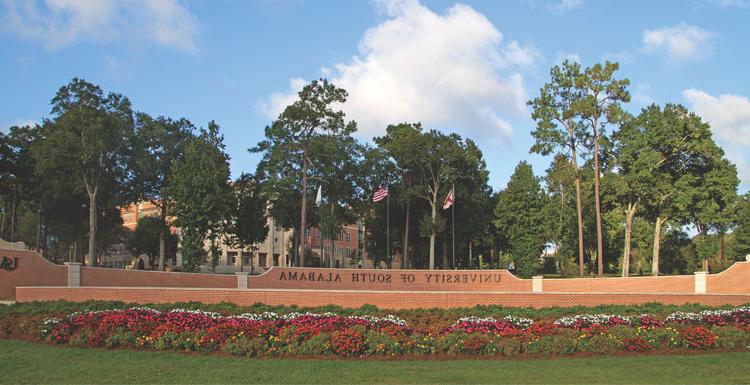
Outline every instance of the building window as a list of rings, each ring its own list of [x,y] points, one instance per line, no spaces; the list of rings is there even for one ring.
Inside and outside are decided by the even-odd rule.
[[[319,239],[320,240],[322,235],[322,231],[319,230],[315,232],[317,232],[317,239]]]
[[[308,237],[309,237],[310,233],[310,229],[308,228],[306,229],[305,230],[305,236]]]
[[[349,231],[346,231],[346,242],[349,243],[351,242],[351,235]]]
[[[346,248],[346,253],[345,255],[348,259],[351,255],[351,248],[349,247]]]
[[[227,260],[228,265],[235,265],[237,261],[237,252],[228,252],[228,262]]]

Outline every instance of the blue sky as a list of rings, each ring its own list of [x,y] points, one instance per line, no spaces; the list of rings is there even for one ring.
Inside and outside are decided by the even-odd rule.
[[[360,137],[366,140],[383,133],[386,124],[404,121],[422,121],[425,127],[457,132],[475,139],[483,150],[491,173],[491,184],[496,190],[504,187],[518,160],[527,159],[540,175],[552,159],[528,154],[534,125],[524,101],[537,95],[539,87],[548,79],[549,68],[566,57],[587,66],[607,59],[621,62],[619,76],[630,78],[633,100],[625,107],[635,113],[649,103],[680,102],[710,122],[716,138],[740,171],[742,193],[750,187],[750,85],[745,71],[750,60],[750,0],[640,1],[543,0],[493,1],[300,1],[82,0],[0,1],[0,129],[40,120],[49,114],[49,101],[57,89],[76,75],[129,97],[137,110],[175,118],[186,117],[199,126],[216,119],[225,133],[233,174],[254,170],[257,158],[246,151],[261,139],[263,129],[306,81],[325,76],[350,91],[350,100],[343,108],[360,126]]]

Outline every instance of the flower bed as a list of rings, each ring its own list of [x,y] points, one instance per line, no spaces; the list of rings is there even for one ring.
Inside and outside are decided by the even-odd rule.
[[[510,356],[521,354],[564,355],[582,352],[604,354],[681,349],[711,350],[720,349],[750,349],[750,308],[742,307],[729,310],[714,310],[695,313],[675,312],[663,318],[647,314],[629,317],[611,314],[581,314],[544,322],[516,316],[494,317],[462,317],[449,326],[435,329],[410,327],[404,320],[392,315],[382,317],[368,316],[342,316],[332,313],[293,313],[281,315],[273,312],[254,313],[226,316],[213,312],[178,309],[163,312],[148,308],[75,312],[66,317],[46,319],[40,329],[40,337],[52,343],[92,347],[121,347],[141,349],[216,352],[255,357],[336,355],[340,357],[454,355]]]

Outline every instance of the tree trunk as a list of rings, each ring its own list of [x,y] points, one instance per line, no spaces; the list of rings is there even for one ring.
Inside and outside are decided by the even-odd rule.
[[[244,272],[244,247],[240,246],[239,249],[239,256],[240,272]]]
[[[166,212],[167,210],[165,202],[161,202],[161,211],[160,216],[162,225],[160,226],[159,239],[159,254],[158,271],[164,271],[165,257],[165,241],[167,228],[166,221]]]
[[[402,269],[407,268],[411,268],[411,264],[409,258],[409,238],[410,206],[410,202],[407,201],[406,205],[405,224],[402,258],[401,267]]]
[[[572,161],[572,165],[574,170],[576,193],[577,216],[578,234],[579,264],[579,275],[584,276],[584,253],[583,230],[582,200],[581,189],[581,182],[577,160],[577,156],[576,141],[574,129],[574,123],[572,117],[568,119],[568,130],[570,138],[570,142]],[[570,98],[570,90],[568,90],[568,95]]]
[[[657,217],[655,222],[654,241],[653,247],[652,268],[652,275],[656,276],[659,275],[659,262],[660,242],[661,230],[663,223],[668,219],[666,218]]]
[[[626,217],[625,236],[625,241],[622,264],[622,277],[629,277],[629,269],[631,250],[632,221],[637,208],[637,203],[631,203],[629,205]]]
[[[471,268],[473,252],[473,250],[472,246],[473,240],[470,239],[469,241],[468,248],[468,252],[469,252],[467,268]]]
[[[305,267],[305,257],[304,253],[305,245],[304,246],[305,240],[306,221],[307,199],[308,177],[307,149],[305,149],[303,155],[302,182],[301,216],[300,221],[300,239],[298,247],[298,255],[299,267]]]
[[[579,260],[579,275],[584,276],[584,253],[583,230],[582,200],[581,193],[581,181],[576,158],[576,152],[574,147],[572,154],[573,163],[575,178],[576,196],[577,216]]]
[[[429,266],[430,270],[435,270],[435,248],[436,234],[433,226],[433,230],[430,235],[429,252]],[[431,209],[431,213],[432,223],[434,223],[436,216],[436,202],[433,201]]]
[[[5,206],[3,206],[2,215],[2,219],[0,222],[0,238],[5,239],[5,226],[7,214],[6,213]],[[3,205],[4,205],[8,202],[4,200]]]
[[[94,187],[93,189],[89,189],[90,193],[89,194],[89,226],[88,249],[88,253],[90,262],[90,266],[94,267],[98,266],[98,262],[96,256],[96,245],[95,240],[97,228],[97,198],[98,188]]]
[[[11,221],[10,223],[11,227],[10,238],[10,242],[16,242],[16,212],[17,196],[16,187],[14,184],[13,189],[11,208]]]
[[[725,247],[725,233],[723,229],[721,229],[719,233],[720,249],[720,260],[723,262],[727,261],[726,260]]]
[[[41,207],[37,210],[37,223],[36,230],[35,243],[36,243],[35,247],[37,251],[40,251],[41,239],[42,214],[40,213],[42,212]]]
[[[329,268],[333,268],[333,261],[336,256],[335,253],[335,240],[332,240],[332,251],[329,257]],[[332,222],[334,219],[334,204],[335,203],[331,202],[331,213],[330,217]],[[335,223],[331,222],[332,224],[332,229],[336,228],[335,227]],[[321,230],[322,228],[322,223],[321,225]],[[323,256],[320,257],[323,258]],[[322,234],[321,237],[322,239]],[[322,264],[322,259],[321,262]]]
[[[596,128],[597,122],[598,121],[594,120],[593,128],[594,134],[594,144],[595,148],[594,155],[594,168],[595,202],[597,234],[597,273],[598,277],[603,277],[603,246],[602,223],[601,212],[600,197],[599,152],[599,139]]]
[[[443,236],[443,240],[442,261],[442,270],[446,270],[450,269],[448,258],[448,244],[447,237]]]
[[[367,249],[366,244],[367,246],[366,239],[366,228],[365,223],[363,220],[362,233],[363,231],[362,258],[361,265],[366,267],[367,253]]]

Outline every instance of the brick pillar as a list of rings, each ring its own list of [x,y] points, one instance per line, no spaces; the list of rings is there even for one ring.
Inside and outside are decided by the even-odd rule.
[[[67,262],[63,263],[67,266],[67,287],[80,287],[80,273],[81,263],[71,262]]]
[[[236,272],[237,278],[237,288],[240,289],[247,289],[248,287],[248,277],[249,273],[247,272]]]
[[[533,276],[532,279],[532,292],[535,293],[541,293],[543,290],[543,276]]]
[[[695,277],[695,293],[698,294],[705,294],[706,292],[706,282],[707,272],[703,271],[704,272],[696,272],[694,273]]]

